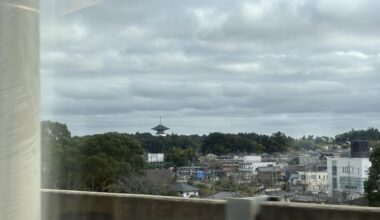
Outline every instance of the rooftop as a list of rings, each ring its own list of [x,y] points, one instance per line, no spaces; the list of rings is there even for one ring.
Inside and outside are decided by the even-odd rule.
[[[175,187],[175,190],[179,192],[188,192],[199,191],[199,188],[183,183],[177,183]]]

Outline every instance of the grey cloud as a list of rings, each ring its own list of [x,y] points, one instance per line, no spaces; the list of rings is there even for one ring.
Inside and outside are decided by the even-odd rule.
[[[280,130],[297,135],[303,132],[321,134],[330,134],[354,127],[378,126],[380,105],[376,101],[379,95],[380,43],[378,24],[379,14],[376,10],[380,3],[368,0],[332,1],[325,0],[313,1],[292,0],[288,1],[274,0],[257,0],[236,2],[224,0],[218,1],[186,1],[162,0],[156,1],[106,0],[101,3],[60,16],[62,5],[53,5],[54,1],[44,1],[42,5],[42,100],[43,118],[60,120],[68,123],[77,134],[115,130],[131,132],[151,127],[159,115],[165,115],[174,131],[181,133],[206,133],[214,131],[236,132],[241,131],[255,131],[268,133]]]

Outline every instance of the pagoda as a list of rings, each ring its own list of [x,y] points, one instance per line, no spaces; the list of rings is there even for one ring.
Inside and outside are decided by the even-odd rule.
[[[156,131],[156,135],[159,136],[165,136],[165,134],[166,136],[165,131],[169,129],[169,128],[161,124],[161,115],[160,117],[160,121],[159,125],[158,125],[155,127],[151,129]]]

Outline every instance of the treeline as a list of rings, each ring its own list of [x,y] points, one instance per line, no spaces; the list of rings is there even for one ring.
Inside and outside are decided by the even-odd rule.
[[[146,152],[155,153],[165,153],[169,151],[174,147],[183,149],[192,148],[198,149],[201,145],[205,137],[206,136],[192,135],[185,135],[169,134],[165,136],[156,136],[149,133],[137,133],[130,136],[134,137],[139,142]]]
[[[213,133],[201,136],[197,135],[169,135],[162,137],[153,135],[149,133],[142,133],[130,134],[113,132],[79,137],[72,137],[66,125],[57,122],[43,121],[41,125],[42,165],[42,182],[44,188],[50,188],[84,190],[119,192],[127,192],[138,189],[146,190],[143,185],[147,186],[151,185],[146,179],[142,178],[142,174],[147,165],[144,160],[143,153],[165,153],[165,161],[168,166],[183,166],[197,163],[199,155],[211,153],[218,155],[248,153],[269,153],[295,151],[305,149],[315,149],[321,146],[343,142],[356,139],[368,140],[378,143],[380,139],[380,132],[373,127],[366,130],[353,130],[345,133],[339,134],[334,138],[309,136],[297,139],[288,136],[281,132],[277,132],[271,135],[264,135],[253,133],[241,133],[235,134]],[[152,185],[152,192],[163,190]]]
[[[139,142],[129,135],[111,132],[109,133],[85,136],[81,137],[71,137],[71,134],[66,125],[55,122],[45,121],[41,123],[42,170],[42,188],[49,188],[100,191],[118,192],[123,191],[123,179],[140,173],[145,165],[143,155],[144,151]]]
[[[149,133],[137,133],[132,136],[141,143],[141,145],[147,152],[156,153],[169,153],[181,149],[186,149],[190,148],[194,149],[198,152],[203,154],[212,153],[217,155],[235,153],[235,154],[242,153],[262,153],[285,152],[294,148],[294,139],[278,131],[270,136],[266,135],[261,135],[254,133],[227,134],[223,133],[211,133],[208,135],[198,136],[200,135],[189,135],[191,136],[173,134],[165,136],[155,136]]]
[[[212,133],[205,137],[200,148],[200,152],[205,153],[212,153],[217,155],[235,153],[233,154],[244,153],[264,153],[285,152],[289,150],[295,150],[294,146],[294,139],[280,132],[276,132],[270,136],[266,135],[261,135],[254,133],[225,134],[221,133]]]
[[[340,143],[348,141],[359,140],[378,141],[380,141],[380,131],[376,128],[371,127],[365,130],[356,130],[352,129],[351,131],[339,134],[335,136],[335,141],[336,143]]]

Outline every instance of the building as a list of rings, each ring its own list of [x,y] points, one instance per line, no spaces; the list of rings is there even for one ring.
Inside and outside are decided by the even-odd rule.
[[[175,187],[175,190],[179,193],[180,193],[182,197],[187,198],[194,196],[192,197],[198,197],[199,195],[199,188],[189,185],[185,183],[177,183]]]
[[[187,182],[187,180],[197,178],[197,173],[199,173],[199,171],[204,171],[204,169],[200,166],[186,166],[182,167],[178,167],[176,170],[176,172],[177,180],[179,180],[181,182]]]
[[[241,156],[240,160],[245,161],[256,162],[260,162],[262,161],[261,156],[255,155],[247,155],[242,157]]]
[[[276,186],[278,183],[283,181],[284,180],[281,169],[278,167],[270,166],[268,167],[258,167],[257,170],[257,180],[259,184],[265,187],[270,186]]]
[[[217,155],[213,154],[207,154],[206,156],[206,160],[209,161],[213,161],[217,159]]]
[[[298,175],[298,171],[303,171],[306,169],[302,166],[296,165],[289,165],[283,169],[284,173],[285,180],[292,184],[292,185],[296,185],[298,181],[299,177]]]
[[[299,159],[299,165],[302,166],[312,165],[319,164],[320,162],[320,157],[318,156],[300,156]]]
[[[356,158],[368,158],[369,156],[369,143],[368,141],[358,140],[354,140],[356,141],[352,141],[351,146],[351,157]]]
[[[303,185],[306,192],[318,193],[322,192],[327,193],[328,191],[328,178],[327,171],[298,171],[298,177],[299,175],[298,184],[299,184]]]
[[[239,163],[239,166],[238,171],[240,172],[244,172],[254,175],[258,174],[257,173],[257,168],[262,167],[272,166],[272,167],[276,165],[276,163],[274,162],[261,162],[247,161],[243,161]]]
[[[209,195],[204,198],[209,199],[225,200],[229,198],[239,198],[244,197],[246,196],[241,194],[243,193],[237,191],[233,191],[223,190]]]
[[[364,183],[368,178],[368,171],[371,165],[369,158],[327,158],[327,167],[329,186],[329,194],[340,193],[344,193],[350,196],[351,200],[360,197],[364,192]]]
[[[317,195],[311,194],[294,194],[290,199],[291,202],[306,203],[310,203],[325,204],[327,202],[327,198],[324,196]]]
[[[241,161],[239,157],[235,155],[222,155],[224,156],[219,156],[215,161],[214,159],[212,166],[221,167],[224,172],[226,176],[230,176],[235,173],[238,169],[239,168],[239,164]]]
[[[263,162],[247,161],[243,161],[239,163],[238,173],[236,174],[237,176],[238,183],[250,183],[256,178],[254,178],[257,174],[257,169],[260,167],[265,167],[269,166],[273,167],[277,164],[274,162]]]
[[[148,153],[145,155],[145,159],[147,163],[163,163],[164,161],[164,154],[162,153]]]

